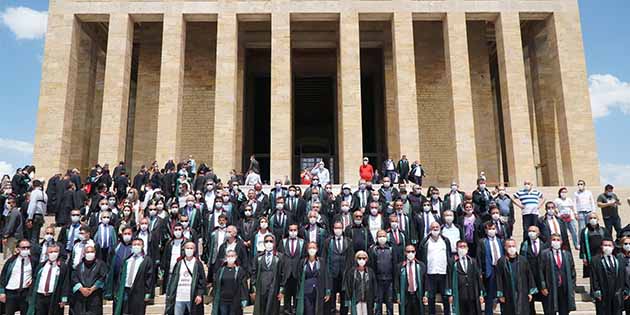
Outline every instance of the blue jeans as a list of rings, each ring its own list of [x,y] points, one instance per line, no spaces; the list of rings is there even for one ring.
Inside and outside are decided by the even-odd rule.
[[[614,215],[616,216],[604,217],[604,221],[605,227],[609,234],[612,239],[612,232],[613,228],[615,229],[616,237],[619,237],[619,233],[621,232],[621,223],[619,215]]]
[[[187,309],[189,314],[192,310],[192,302],[181,302],[177,301],[175,302],[174,315],[184,315]]]
[[[221,315],[231,315],[232,313],[232,305],[231,303],[223,304],[223,303],[219,305],[219,310],[218,314]]]
[[[385,304],[386,306],[387,315],[393,315],[393,285],[392,280],[378,280],[378,284],[376,288],[375,307],[375,315],[382,315],[382,304]]]
[[[577,249],[579,245],[579,241],[578,237],[579,231],[576,231],[576,224],[575,219],[574,219],[569,222],[566,222],[566,225],[573,241],[574,248]]]
[[[584,211],[580,211],[577,216],[578,226],[578,234],[585,228],[587,223],[589,219],[588,218],[591,212]],[[582,237],[580,234],[580,238]]]

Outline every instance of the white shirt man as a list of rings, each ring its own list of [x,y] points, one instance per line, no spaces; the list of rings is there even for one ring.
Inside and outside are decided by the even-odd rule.
[[[18,256],[15,260],[8,282],[5,288],[7,290],[16,290],[28,288],[28,287],[32,281],[33,271],[33,267],[31,263],[30,257]]]
[[[141,255],[134,255],[127,259],[127,270],[125,286],[127,288],[131,288],[133,285],[135,278],[140,267],[144,259],[144,256],[140,254]]]
[[[434,237],[430,237],[427,243],[427,274],[436,274],[445,275],[447,266],[446,242],[442,238],[438,236],[437,240],[432,238]]]
[[[179,272],[179,281],[177,286],[176,297],[176,302],[190,302],[192,281],[192,277],[191,273],[195,267],[195,260],[182,259],[182,263],[186,265],[181,265]]]
[[[48,261],[42,268],[41,274],[43,278],[40,278],[39,284],[37,289],[37,293],[44,294],[51,294],[54,290],[58,278],[60,273],[60,269],[56,262]],[[51,276],[48,285],[48,289],[46,292],[46,281],[49,271]]]

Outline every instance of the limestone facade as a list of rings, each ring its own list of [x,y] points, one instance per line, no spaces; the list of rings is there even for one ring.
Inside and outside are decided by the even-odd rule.
[[[50,2],[33,163],[38,166],[38,173],[46,177],[75,167],[85,172],[95,163],[114,165],[125,159],[133,171],[156,160],[162,165],[169,158],[180,160],[192,155],[198,163],[210,164],[218,175],[225,178],[232,169],[243,170],[254,145],[244,136],[255,134],[250,103],[261,104],[248,93],[268,83],[269,107],[268,149],[256,153],[266,160],[269,180],[295,176],[301,167],[295,129],[304,127],[293,118],[302,110],[295,101],[295,80],[307,76],[332,78],[333,115],[330,157],[336,181],[356,183],[362,156],[375,154],[377,163],[387,156],[397,161],[401,154],[421,162],[428,173],[425,183],[444,186],[455,180],[471,187],[482,170],[491,183],[519,185],[527,178],[542,186],[574,185],[578,179],[585,179],[592,187],[599,184],[599,168],[588,91],[577,0],[434,0],[323,1],[309,0],[124,1],[58,0]],[[363,52],[368,49],[379,51],[382,78],[374,81],[364,75]],[[376,132],[384,142],[375,153],[366,148]],[[364,84],[379,90],[377,100],[366,98]],[[373,125],[365,118],[373,112],[383,116],[381,125]],[[366,101],[381,107],[375,111],[365,107]],[[328,56],[337,56],[336,64],[328,62]]]

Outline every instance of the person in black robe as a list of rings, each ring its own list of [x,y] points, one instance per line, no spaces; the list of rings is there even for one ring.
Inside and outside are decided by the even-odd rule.
[[[528,238],[522,242],[520,250],[520,255],[526,257],[528,261],[531,270],[537,271],[541,269],[539,257],[544,250],[548,249],[551,243],[547,242],[540,238],[540,231],[538,226],[533,225],[528,228]],[[534,272],[533,277],[534,277],[534,281],[539,292],[533,295],[533,299],[530,303],[530,314],[535,315],[535,300],[542,303],[545,298],[541,293],[542,287],[541,276],[543,275],[539,272]]]
[[[71,280],[72,296],[70,309],[72,314],[91,315],[103,315],[103,293],[108,271],[108,267],[101,260],[96,258],[96,248],[92,245],[85,246],[85,256],[79,265],[77,266],[76,271],[71,273]]]
[[[568,250],[562,249],[562,238],[560,234],[552,233],[550,237],[551,248],[543,251],[540,257],[540,261],[541,289],[541,293],[544,297],[543,304],[545,315],[568,315],[570,311],[576,311],[575,298],[575,271],[572,253]]]
[[[356,265],[348,269],[344,278],[344,282],[345,302],[347,307],[351,309],[351,314],[356,315],[373,315],[374,313],[375,290],[377,285],[375,274],[372,269],[368,267],[367,262],[369,257],[367,252],[361,250],[355,253],[355,259]]]
[[[212,315],[226,314],[233,315],[242,315],[244,307],[248,306],[248,274],[247,269],[238,263],[239,258],[236,251],[232,250],[228,250],[222,259],[223,265],[217,269],[213,281],[213,290],[210,296],[213,297]]]
[[[328,269],[325,260],[317,256],[317,243],[311,242],[307,244],[307,258],[303,259],[300,265],[300,274],[298,284],[296,315],[322,315],[326,313],[326,306],[331,296],[331,279],[328,274]]]
[[[46,255],[47,259],[40,263],[33,275],[33,287],[27,315],[63,315],[65,306],[68,302],[68,297],[70,290],[68,273],[69,269],[67,264],[62,263],[60,255],[61,248],[55,243],[47,247]]]
[[[144,241],[139,238],[132,241],[132,256],[128,258],[123,265],[122,270],[119,276],[118,287],[115,292],[114,303],[114,315],[144,315],[146,310],[146,304],[152,295],[154,289],[153,280],[153,263],[152,259],[144,254]]]
[[[410,244],[405,247],[405,260],[398,265],[394,277],[394,290],[399,309],[399,315],[405,315],[424,314],[424,309],[423,305],[428,305],[428,297],[425,296],[426,270],[425,264],[416,259],[416,250],[414,245]]]
[[[591,293],[595,300],[596,310],[597,314],[616,315],[620,315],[624,309],[624,296],[626,272],[625,264],[622,257],[613,256],[614,244],[611,238],[607,237],[601,241],[601,250],[602,254],[593,257],[591,267],[591,275],[590,279]]]
[[[62,195],[56,197],[60,199],[59,206],[56,210],[55,217],[55,222],[60,226],[67,225],[70,221],[70,213],[73,209],[77,209],[82,206],[75,204],[75,197],[76,187],[74,183],[69,183],[68,189],[64,191]]]
[[[618,257],[619,260],[622,264],[623,268],[625,268],[625,285],[627,289],[630,289],[630,236],[625,236],[618,240],[621,247],[621,251]],[[626,314],[630,314],[630,299],[628,296],[630,295],[630,291],[627,291],[624,300],[624,309]]]
[[[58,210],[58,204],[60,196],[57,195],[57,185],[61,178],[61,172],[52,176],[47,182],[46,190],[46,194],[48,198],[47,209],[47,214],[55,214]]]
[[[339,315],[347,315],[348,311],[345,301],[344,283],[344,278],[346,274],[346,270],[352,267],[355,261],[353,248],[351,239],[343,236],[343,224],[340,220],[333,223],[333,233],[324,243],[323,256],[326,260],[329,271],[329,275],[332,280],[332,293],[331,298],[328,302],[327,308],[332,315],[336,312],[337,293],[339,296],[339,302],[340,306]]]
[[[280,302],[283,298],[284,289],[285,285],[284,280],[284,255],[275,251],[275,237],[269,234],[264,237],[264,244],[265,250],[254,259],[251,281],[250,296],[254,303],[254,314],[278,314],[280,311]]]
[[[278,247],[278,251],[284,254],[285,262],[285,281],[286,285],[284,295],[284,314],[294,314],[297,304],[297,300],[298,280],[300,277],[301,269],[300,271],[301,263],[306,256],[306,244],[304,240],[298,237],[298,224],[293,223],[288,226],[288,237],[283,239],[281,243]]]
[[[451,284],[452,290],[452,296],[450,301],[453,309],[451,315],[482,315],[481,306],[484,302],[484,291],[482,275],[475,259],[468,256],[468,243],[464,240],[457,241],[457,260],[453,263]]]
[[[196,257],[196,247],[195,242],[188,240],[183,246],[184,256],[180,257],[175,264],[171,275],[166,286],[166,304],[165,315],[183,314],[187,311],[189,315],[204,315],[204,310],[203,297],[206,292],[206,284],[203,263]],[[184,285],[190,286],[190,296],[178,296],[178,288]],[[213,315],[216,307],[213,307]]]
[[[236,227],[231,225],[226,228],[226,233],[224,242],[219,247],[216,260],[212,268],[212,272],[208,271],[208,275],[213,275],[220,267],[224,265],[226,255],[227,251],[232,250],[237,253],[237,264],[244,267],[249,266],[248,255],[248,251],[243,242],[238,236],[238,231]],[[211,280],[209,276],[207,280]]]
[[[579,256],[583,261],[583,278],[589,278],[591,267],[593,257],[599,255],[601,250],[601,243],[604,238],[609,238],[610,236],[607,229],[599,225],[597,215],[595,212],[591,212],[588,218],[589,220],[585,228],[580,231],[580,251]]]
[[[25,281],[25,270],[30,269],[34,272],[38,264],[38,257],[31,254],[31,243],[26,239],[21,239],[13,254],[5,261],[0,274],[0,301],[5,307],[6,314],[13,315],[18,311],[22,314],[26,314],[28,307],[28,296],[30,288],[32,288],[32,281]]]
[[[162,279],[164,284],[168,284],[169,279],[174,268],[176,261],[182,256],[184,244],[186,240],[183,235],[183,228],[181,224],[177,223],[173,229],[173,238],[167,242],[163,249],[163,250],[160,262],[160,267],[162,271],[163,277]],[[165,294],[166,290],[166,285],[162,285],[161,294]]]
[[[509,239],[504,242],[506,255],[500,258],[497,263],[496,270],[497,296],[501,305],[501,313],[508,315],[525,315],[530,313],[530,303],[533,299],[533,295],[538,291],[533,278],[533,273],[538,271],[534,271],[530,269],[529,264],[526,258],[518,254],[516,243],[514,239]]]

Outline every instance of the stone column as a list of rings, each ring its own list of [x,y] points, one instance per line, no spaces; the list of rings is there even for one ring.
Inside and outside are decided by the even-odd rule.
[[[564,180],[565,185],[574,185],[580,179],[584,179],[590,186],[598,186],[600,181],[598,158],[590,102],[586,69],[578,8],[575,2],[572,8],[565,12],[556,12],[546,20],[549,31],[549,41],[552,51],[557,52],[557,62],[556,75],[561,79],[551,82],[559,92],[560,98],[557,109],[560,149],[562,153],[562,160]]]
[[[505,158],[508,165],[509,184],[513,186],[520,185],[526,180],[536,181],[528,108],[527,93],[525,78],[519,12],[501,12],[496,22],[496,35],[500,82],[501,98],[501,103],[503,114],[503,122],[505,134],[506,152]]]
[[[452,117],[452,130],[454,134],[456,161],[454,173],[459,183],[466,185],[474,185],[477,175],[477,160],[475,142],[475,131],[471,90],[469,59],[468,50],[466,17],[464,12],[447,13],[443,24],[445,45],[446,73],[451,86]]]
[[[361,103],[361,79],[360,56],[359,20],[357,12],[342,12],[340,16],[339,31],[339,44],[340,100],[338,116],[339,124],[338,134],[339,144],[339,164],[340,183],[356,183],[359,177],[358,168],[362,161],[363,149]]]
[[[156,158],[159,163],[165,163],[169,158],[181,159],[186,152],[179,152],[180,144],[179,132],[182,121],[183,90],[186,32],[186,23],[183,17],[182,13],[165,13],[164,18],[162,37],[161,65],[160,72],[159,102],[157,132],[156,151]]]
[[[231,12],[218,13],[217,24],[217,36],[215,90],[215,110],[213,152],[213,160],[211,165],[218,176],[226,179],[230,170],[237,167],[235,161],[236,152],[235,139],[237,88],[237,61],[238,39],[238,23],[236,14]]]
[[[123,13],[110,14],[107,49],[102,116],[100,141],[99,146],[99,163],[104,164],[117,165],[118,161],[124,160],[125,152],[130,81],[130,75],[133,40],[133,22],[128,14]]]
[[[420,158],[419,137],[418,109],[416,85],[416,73],[414,43],[413,39],[414,35],[412,13],[408,12],[395,12],[393,16],[392,27],[392,38],[394,75],[396,90],[395,100],[398,111],[398,121],[397,125],[398,129],[400,155],[405,154],[409,160],[413,161]]]
[[[48,20],[48,25],[46,37],[40,91],[33,156],[33,164],[37,166],[37,174],[47,179],[54,174],[62,172],[69,168],[70,148],[71,135],[78,69],[79,31],[79,23],[72,14],[50,14]]]
[[[270,164],[270,181],[278,179],[283,180],[285,176],[292,177],[292,150],[293,146],[292,135],[292,125],[293,121],[292,102],[291,98],[292,90],[291,57],[290,18],[289,13],[281,12],[276,12],[272,14],[271,23],[271,90],[270,155],[271,159]]]

